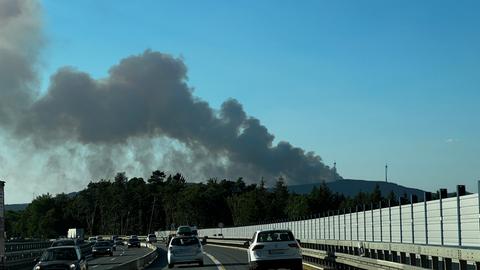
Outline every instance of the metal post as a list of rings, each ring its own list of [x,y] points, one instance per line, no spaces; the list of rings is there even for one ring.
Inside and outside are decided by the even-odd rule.
[[[400,243],[403,243],[403,232],[402,215],[402,197],[399,197],[399,221],[400,237]]]
[[[414,215],[413,206],[415,200],[416,202],[416,196],[412,194],[411,193],[410,200],[410,209],[411,225],[412,243],[415,244],[415,234],[414,219]]]
[[[352,229],[352,210],[353,209],[349,208],[349,212],[350,226],[350,240],[353,240]]]
[[[388,201],[389,213],[389,241],[391,244],[392,240],[392,226],[391,221],[392,223],[391,208],[391,200]]]
[[[461,185],[457,185],[457,217],[458,235],[458,245],[461,246],[462,246],[462,242],[461,217],[461,209],[460,196],[463,196],[465,192],[465,186]]]
[[[364,221],[363,219],[364,235],[364,241],[366,241],[366,207],[364,203],[363,206],[363,215]]]
[[[427,201],[431,200],[431,193],[429,192],[424,192],[424,220],[425,238],[425,244],[427,245],[429,244],[428,229],[428,218],[427,205]]]
[[[338,226],[338,240],[341,240],[341,229],[340,214],[340,210],[337,210]]]
[[[444,237],[443,214],[443,197],[446,196],[447,192],[446,189],[440,189],[439,194],[439,199],[440,225],[440,229],[441,245],[444,245]]]
[[[359,223],[358,214],[358,204],[356,207],[356,237],[357,239],[355,240],[359,241],[359,230],[358,221]],[[480,180],[479,182],[479,191],[480,189]],[[480,194],[479,196],[479,201],[480,199]],[[480,207],[479,210],[480,212]],[[480,203],[479,204],[480,206]]]
[[[379,213],[380,229],[380,242],[383,242],[383,230],[382,213],[382,201],[380,201],[379,204]]]
[[[375,240],[374,225],[374,216],[373,212],[374,204],[372,201],[371,206],[370,212],[371,214],[371,228],[372,242],[376,241]]]

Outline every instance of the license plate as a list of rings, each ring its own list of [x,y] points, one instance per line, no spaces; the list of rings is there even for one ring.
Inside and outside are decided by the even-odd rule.
[[[284,254],[284,250],[276,249],[278,250],[271,250],[270,249],[269,254]]]

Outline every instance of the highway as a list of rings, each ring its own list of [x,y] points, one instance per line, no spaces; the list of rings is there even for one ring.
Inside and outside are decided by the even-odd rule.
[[[111,256],[101,256],[94,258],[88,260],[89,269],[99,270],[110,269],[114,267],[118,267],[120,265],[130,261],[141,257],[152,251],[152,250],[145,247],[137,248],[129,248],[125,245],[126,246],[117,246],[117,250],[114,252],[114,256],[110,257]]]
[[[248,268],[247,255],[246,250],[236,248],[220,247],[212,245],[205,245],[204,248],[205,258],[204,263],[204,267],[201,268],[194,264],[190,265],[175,265],[174,269],[183,269],[187,268],[191,269],[214,270],[247,270]],[[159,256],[155,262],[149,267],[146,269],[155,270],[168,269],[167,264],[167,252],[164,244],[159,244],[160,250]]]

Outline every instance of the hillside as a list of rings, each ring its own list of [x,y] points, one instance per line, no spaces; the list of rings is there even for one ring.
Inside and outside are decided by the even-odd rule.
[[[364,192],[372,192],[377,184],[378,184],[382,194],[385,196],[389,194],[392,190],[398,197],[406,193],[409,197],[411,193],[415,195],[422,200],[424,191],[419,189],[411,188],[402,186],[392,182],[376,181],[363,180],[349,179],[344,179],[333,182],[326,183],[329,188],[335,193],[336,192],[343,194],[346,196],[354,196],[361,191]],[[288,186],[290,192],[294,192],[298,194],[307,194],[312,190],[314,186],[320,186],[320,183],[311,184],[295,185]]]

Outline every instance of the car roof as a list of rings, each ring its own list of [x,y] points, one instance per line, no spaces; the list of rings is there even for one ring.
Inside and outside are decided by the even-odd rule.
[[[259,230],[255,231],[258,233],[263,232],[274,232],[272,231],[279,232],[291,232],[291,230],[287,229],[265,229],[263,230]]]

